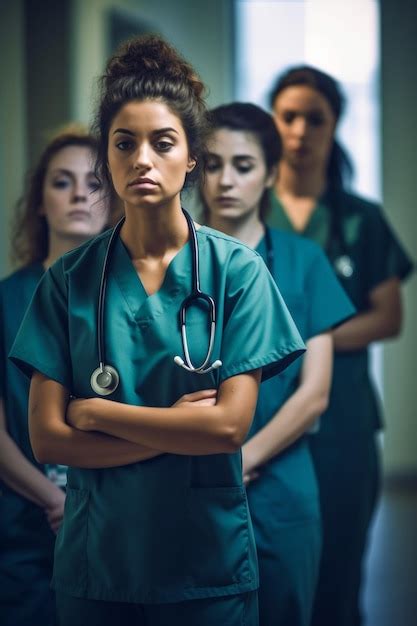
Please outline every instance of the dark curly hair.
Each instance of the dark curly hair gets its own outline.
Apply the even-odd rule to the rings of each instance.
[[[278,164],[282,154],[282,149],[281,140],[271,115],[258,106],[251,103],[234,102],[213,109],[209,112],[210,132],[220,129],[227,129],[236,131],[249,132],[253,134],[259,142],[265,161],[267,171],[270,172],[272,168]],[[268,190],[265,190],[261,198],[260,205],[260,219],[264,220],[269,210],[269,195]],[[206,222],[208,217],[208,209],[203,201],[204,208],[203,212]]]
[[[191,173],[187,174],[186,183],[196,180],[204,167],[207,130],[207,111],[203,97],[205,87],[191,66],[180,56],[176,50],[160,37],[156,35],[147,35],[132,39],[122,45],[118,51],[108,62],[104,73],[100,80],[99,102],[92,129],[98,139],[98,154],[96,164],[96,174],[103,183],[111,189],[112,185],[107,165],[108,133],[113,119],[122,106],[130,101],[157,100],[166,104],[173,113],[181,120],[187,139],[190,155],[198,163]]]
[[[15,216],[12,226],[12,249],[11,256],[13,263],[24,265],[44,261],[48,255],[48,225],[45,217],[39,213],[43,200],[43,191],[46,173],[51,159],[61,150],[70,146],[77,146],[89,148],[93,154],[97,154],[97,143],[94,137],[88,133],[81,124],[69,124],[61,129],[58,133],[54,135],[44,149],[35,167],[28,173],[24,193],[17,203]]]

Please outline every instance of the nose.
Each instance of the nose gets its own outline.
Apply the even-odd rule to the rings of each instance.
[[[137,150],[135,156],[134,165],[134,169],[141,171],[147,171],[152,168],[151,152],[150,148],[151,147],[144,143],[144,144],[140,145]]]
[[[88,195],[88,188],[86,182],[78,179],[74,181],[72,199],[72,203],[82,202],[86,202]]]
[[[219,185],[224,189],[233,187],[234,182],[233,181],[233,177],[232,173],[231,168],[226,165],[221,169],[219,179]]]
[[[295,136],[299,138],[303,138],[306,134],[308,129],[308,124],[306,118],[303,116],[297,116],[292,125],[292,130]]]

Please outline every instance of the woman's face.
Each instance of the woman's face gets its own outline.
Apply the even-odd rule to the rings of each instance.
[[[273,113],[276,125],[281,137],[283,149],[283,159],[293,168],[303,170],[313,168],[319,168],[326,169],[333,142],[336,123],[336,117],[328,101],[320,92],[309,86],[300,85],[288,87],[278,94],[273,107]]]
[[[100,193],[97,189],[97,183],[93,170],[93,155],[90,148],[81,146],[68,146],[63,148],[52,157],[48,165],[43,186],[42,204],[39,211],[41,215],[45,216],[51,234],[61,237],[89,238],[101,232],[107,223],[108,219],[108,211],[101,199]]]
[[[190,157],[187,139],[181,120],[170,110],[166,104],[159,101],[132,101],[124,105],[115,116],[110,127],[108,145],[108,167],[115,190],[126,206],[143,207],[155,207],[167,205],[178,197],[184,185],[185,177],[195,167],[196,161]]]
[[[250,132],[226,129],[218,129],[212,134],[208,143],[208,156],[204,184],[202,191],[204,200],[212,215],[229,219],[239,219],[251,213],[259,210],[260,201],[264,192],[265,188],[272,185],[275,172],[268,172],[263,152],[256,135]]]

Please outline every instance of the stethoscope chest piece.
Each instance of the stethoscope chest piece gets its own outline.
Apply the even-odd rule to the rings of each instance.
[[[349,278],[353,275],[354,271],[354,264],[352,259],[347,255],[342,255],[335,260],[334,265],[336,272],[341,276],[345,278]]]
[[[102,396],[106,396],[112,394],[117,388],[119,384],[119,374],[111,365],[101,365],[91,374],[90,383],[93,391]]]

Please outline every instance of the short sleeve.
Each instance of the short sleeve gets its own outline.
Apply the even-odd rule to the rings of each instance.
[[[220,375],[220,382],[232,376],[262,367],[262,381],[266,380],[284,369],[305,351],[305,346],[273,279],[260,256],[255,253],[250,253],[244,262],[234,269],[229,279],[225,306],[226,312],[221,354],[222,366],[219,371]]]
[[[306,277],[305,289],[308,305],[308,319],[306,337],[308,339],[333,328],[344,322],[355,314],[356,310],[347,294],[337,278],[327,258],[320,248],[317,247],[314,258]]]
[[[35,370],[63,385],[70,390],[72,386],[71,364],[69,346],[68,329],[67,291],[61,262],[57,261],[43,276],[35,292],[21,325],[9,355],[12,360],[23,373],[30,377]]]
[[[369,213],[365,229],[364,245],[366,245],[368,251],[367,260],[367,280],[368,292],[381,283],[391,278],[396,277],[403,281],[410,274],[413,268],[413,264],[387,221],[380,208],[373,207],[374,210]]]

